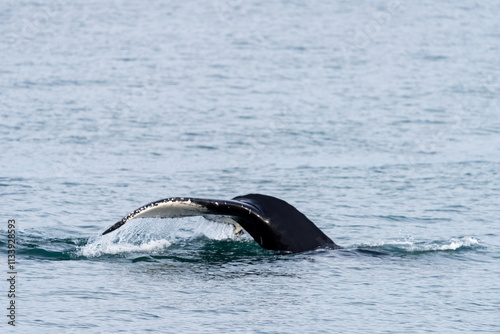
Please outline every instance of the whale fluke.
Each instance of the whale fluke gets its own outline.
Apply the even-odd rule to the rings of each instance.
[[[230,218],[236,226],[240,225],[262,247],[266,249],[294,252],[300,252],[322,247],[336,249],[341,247],[337,245],[303,214],[294,207],[283,200],[274,197],[258,194],[250,194],[236,197],[231,200],[219,200],[183,197],[175,197],[164,199],[147,204],[130,213],[118,222],[102,233],[104,235],[116,230],[130,220],[136,218],[172,218],[194,216],[222,216]]]

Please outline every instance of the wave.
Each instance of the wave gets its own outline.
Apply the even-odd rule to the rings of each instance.
[[[460,237],[452,238],[445,240],[423,241],[415,241],[410,239],[399,241],[391,241],[369,244],[354,245],[352,248],[362,252],[384,253],[397,255],[402,254],[416,254],[440,252],[451,252],[469,250],[480,247],[480,240],[471,236],[464,236]]]
[[[240,259],[245,257],[277,255],[279,252],[268,251],[263,249],[254,242],[249,235],[235,236],[233,225],[212,222],[197,216],[196,220],[192,218],[170,219],[167,224],[164,220],[154,219],[143,219],[130,222],[115,232],[102,236],[100,231],[97,235],[89,237],[70,237],[49,235],[53,230],[48,231],[28,230],[19,232],[17,242],[18,247],[17,254],[21,257],[31,259],[66,260],[85,260],[90,259],[125,258],[133,261],[138,258],[156,259],[169,258],[181,261],[205,257],[211,254],[228,261]],[[403,256],[410,254],[414,255],[441,252],[461,252],[485,247],[480,240],[472,236],[462,236],[444,240],[424,241],[416,241],[411,239],[384,241],[376,243],[350,245],[345,248],[348,253],[354,252],[376,256],[381,255]],[[5,252],[7,248],[5,241],[0,241],[0,252]],[[75,233],[74,231],[65,231],[58,234]]]
[[[40,233],[31,233],[28,231],[23,232],[18,232],[16,239],[16,254],[18,258],[58,260],[70,260],[76,258],[76,250],[87,243],[88,238],[75,238],[71,237],[67,238],[61,237],[49,237]],[[6,250],[6,243],[1,240],[0,247],[2,250]]]

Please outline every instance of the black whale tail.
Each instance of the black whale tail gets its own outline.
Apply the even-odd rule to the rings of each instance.
[[[311,221],[303,214],[294,207],[281,199],[269,196],[257,194],[251,194],[237,197],[233,199],[256,207],[269,222],[264,224],[257,222],[250,224],[243,219],[237,217],[236,220],[263,248],[270,249],[275,249],[296,252],[311,250],[319,247],[340,248]],[[268,238],[263,238],[260,243],[258,238],[263,235]]]
[[[168,218],[194,216],[222,216],[230,218],[229,222],[241,227],[247,231],[259,245],[266,249],[299,252],[310,250],[321,247],[336,249],[340,248],[311,221],[294,207],[281,199],[269,196],[257,194],[251,194],[236,197],[232,200],[218,200],[194,198],[168,198],[150,203],[134,211],[106,230],[103,235],[113,231],[132,219],[149,217],[160,218]]]

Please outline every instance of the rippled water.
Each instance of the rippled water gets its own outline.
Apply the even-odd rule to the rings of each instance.
[[[249,2],[218,0],[205,3],[190,1],[7,1],[0,3],[0,200],[3,222],[0,229],[6,235],[8,218],[17,220],[18,281],[16,329],[1,320],[2,331],[37,332],[254,332],[269,333],[324,332],[371,333],[470,332],[496,333],[500,331],[499,237],[500,149],[499,5],[475,1],[444,2],[320,1]],[[288,254],[264,250],[247,236],[233,237],[231,227],[197,218],[163,220],[137,219],[111,235],[99,234],[132,210],[151,201],[176,195],[228,199],[255,191],[288,200],[344,249]],[[7,245],[5,237],[0,242],[5,278]],[[0,309],[8,306],[4,278]]]

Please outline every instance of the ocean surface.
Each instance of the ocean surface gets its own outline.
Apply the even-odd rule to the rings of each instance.
[[[3,0],[0,5],[0,224],[1,237],[0,331],[27,333],[229,333],[500,333],[500,8],[497,1],[245,1],[233,0],[191,1]],[[248,236],[233,237],[231,226],[208,221],[201,217],[177,219],[136,219],[111,235],[100,234],[131,211],[152,201],[175,196],[227,199],[250,193],[261,193],[284,199],[310,218],[343,249],[320,249],[292,255],[263,249]],[[15,298],[8,298],[8,220],[15,220],[16,252]],[[15,300],[15,327],[8,324],[9,301]]]

